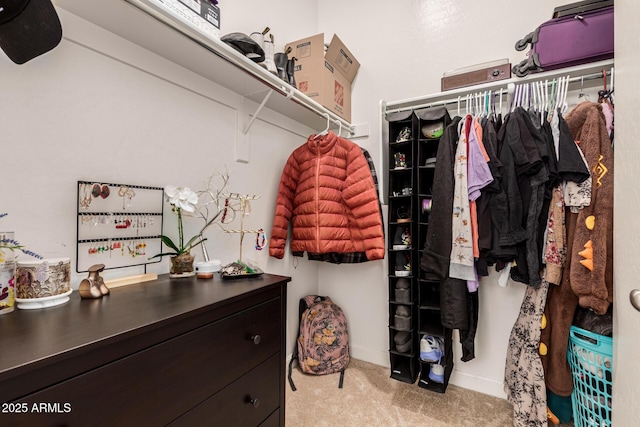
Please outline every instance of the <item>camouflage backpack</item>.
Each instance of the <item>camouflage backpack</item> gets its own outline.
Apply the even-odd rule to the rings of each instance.
[[[289,366],[289,382],[293,391],[297,390],[291,377],[293,361],[297,360],[302,371],[307,374],[322,375],[340,372],[339,389],[343,386],[344,371],[349,362],[348,336],[346,318],[341,308],[328,297],[310,295],[300,299],[299,311],[300,315],[299,333]]]

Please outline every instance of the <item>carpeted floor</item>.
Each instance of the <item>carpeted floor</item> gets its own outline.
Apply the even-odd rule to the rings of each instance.
[[[286,392],[286,425],[292,427],[372,427],[413,426],[438,427],[443,426],[504,427],[513,425],[512,407],[506,400],[461,388],[450,384],[444,394],[436,393],[419,387],[415,384],[407,384],[390,378],[388,368],[357,360],[352,359],[346,371],[343,390],[338,388],[339,374],[320,376],[305,375],[296,367],[293,371],[293,379],[298,391],[293,392],[287,383]]]

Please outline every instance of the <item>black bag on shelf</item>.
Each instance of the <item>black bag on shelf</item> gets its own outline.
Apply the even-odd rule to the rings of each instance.
[[[253,61],[257,63],[263,62],[265,59],[265,55],[264,51],[255,40],[245,34],[237,32],[230,33],[221,37],[220,40],[224,42]]]

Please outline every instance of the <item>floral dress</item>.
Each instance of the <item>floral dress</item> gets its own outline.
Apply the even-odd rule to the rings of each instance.
[[[513,406],[514,414],[514,426],[541,427],[547,427],[547,414],[546,387],[543,367],[539,352],[542,316],[545,306],[549,284],[544,278],[539,288],[527,286],[518,318],[513,327],[509,339],[505,369],[504,388],[507,395],[507,399]]]

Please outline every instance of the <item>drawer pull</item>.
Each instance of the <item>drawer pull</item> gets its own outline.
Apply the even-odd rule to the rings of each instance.
[[[258,334],[251,336],[251,339],[255,345],[258,345],[261,341],[261,336]]]
[[[260,404],[260,402],[258,398],[254,398],[250,396],[248,397],[249,401],[254,408],[258,408]]]

